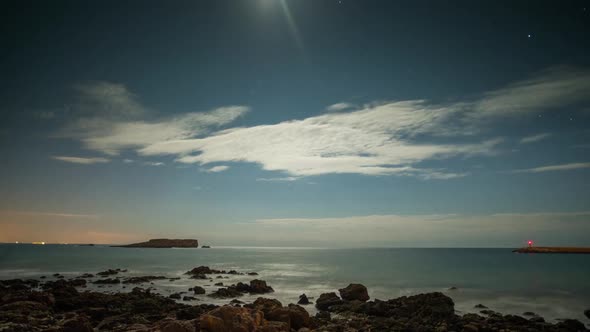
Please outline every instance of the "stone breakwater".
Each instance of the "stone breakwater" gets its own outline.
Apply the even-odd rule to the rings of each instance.
[[[181,294],[172,294],[168,297],[155,293],[149,288],[136,287],[135,284],[147,285],[154,280],[177,280],[162,276],[124,276],[126,270],[111,269],[95,274],[103,279],[88,281],[96,276],[88,273],[72,278],[66,278],[58,273],[50,280],[24,279],[0,280],[0,332],[19,331],[89,332],[94,331],[133,331],[194,332],[199,331],[222,332],[292,332],[322,331],[333,332],[366,331],[454,331],[458,332],[525,331],[567,332],[588,331],[582,322],[566,319],[551,324],[533,313],[525,313],[521,316],[505,315],[489,310],[483,305],[476,306],[481,314],[456,314],[453,299],[439,292],[421,294],[382,301],[370,299],[368,290],[363,284],[354,283],[330,293],[319,294],[316,298],[302,294],[298,304],[284,304],[268,296],[274,289],[263,280],[254,279],[247,283],[240,283],[221,287],[205,296],[232,298],[230,304],[221,306],[201,303],[195,304],[180,303]],[[89,283],[107,284],[113,281],[134,286],[130,292],[108,293],[85,290]],[[249,275],[235,271],[221,271],[202,266],[188,271],[187,276],[205,276],[229,274]],[[236,298],[245,293],[252,294],[264,294],[251,303],[245,303]],[[194,295],[206,295],[202,287],[196,286],[190,289]],[[316,316],[310,316],[305,306],[314,305],[318,310]],[[184,296],[184,300],[197,301],[194,296]]]

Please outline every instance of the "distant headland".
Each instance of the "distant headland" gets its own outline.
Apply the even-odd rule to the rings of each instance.
[[[590,254],[590,247],[543,247],[529,246],[531,247],[526,247],[513,250],[513,252],[520,253],[532,253],[549,254],[553,253],[558,254]]]
[[[151,239],[147,242],[143,242],[126,245],[119,245],[113,247],[138,248],[199,248],[198,240],[194,239],[167,239],[161,238],[163,239]]]

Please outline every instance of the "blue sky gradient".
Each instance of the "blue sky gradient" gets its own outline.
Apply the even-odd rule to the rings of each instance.
[[[519,246],[530,238],[547,245],[590,245],[590,57],[587,48],[590,16],[583,1],[526,4],[456,1],[452,5],[436,2],[247,0],[237,1],[211,1],[79,3],[75,1],[8,5],[3,30],[13,34],[2,40],[0,103],[2,118],[0,125],[0,226],[0,242],[26,241],[124,243],[151,237],[193,237],[214,245],[409,246]]]

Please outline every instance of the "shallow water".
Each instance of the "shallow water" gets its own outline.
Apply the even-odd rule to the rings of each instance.
[[[183,278],[176,281],[155,281],[153,286],[164,295],[185,290],[195,285],[204,286],[208,292],[215,290],[214,283],[223,281],[225,285],[257,278],[266,280],[276,291],[266,297],[276,297],[284,303],[295,303],[302,292],[315,298],[324,292],[334,291],[352,282],[366,284],[372,298],[386,299],[430,291],[441,291],[452,297],[459,312],[476,312],[474,305],[480,303],[502,313],[521,314],[526,311],[532,311],[548,319],[575,318],[590,324],[582,312],[590,307],[590,255],[547,255],[515,254],[509,249],[328,249],[306,248],[236,248],[186,249],[114,248],[106,246],[44,245],[0,244],[0,278],[33,278],[58,272],[68,277],[88,272],[93,273],[111,268],[125,268],[129,270],[125,275],[161,275]],[[236,276],[212,281],[187,279],[183,273],[199,265],[206,265],[218,269],[259,272],[260,276]],[[118,285],[98,288],[102,291],[127,291],[131,288]],[[230,300],[213,300],[205,296],[197,296],[202,302],[226,303]],[[256,297],[244,296],[241,300],[248,301]],[[447,290],[452,285],[459,288],[454,291]],[[314,312],[313,306],[307,306],[308,311]]]

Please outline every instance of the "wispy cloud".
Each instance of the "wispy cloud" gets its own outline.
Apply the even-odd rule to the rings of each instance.
[[[61,156],[52,156],[53,159],[65,162],[80,164],[89,164],[106,163],[110,161],[110,159],[99,157],[87,158],[83,157]]]
[[[110,155],[117,155],[121,150],[140,148],[159,142],[190,138],[206,134],[234,120],[247,112],[249,108],[245,106],[230,106],[222,107],[205,112],[193,112],[171,117],[159,117],[157,112],[146,107],[140,102],[138,97],[127,89],[125,85],[106,82],[93,82],[75,86],[78,96],[78,102],[73,105],[72,115],[74,119],[59,131],[54,137],[79,139],[89,149],[98,151]]]
[[[21,215],[28,216],[51,217],[63,218],[84,219],[98,219],[99,217],[98,215],[90,214],[78,214],[74,213],[54,212],[32,211],[0,211],[4,214]]]
[[[148,162],[143,162],[143,165],[150,166],[163,166],[166,164],[162,162],[154,162],[146,161]]]
[[[575,104],[579,102],[589,100],[590,82],[590,71],[585,69],[560,66],[547,69],[530,79],[515,83],[501,89],[487,93],[483,98],[475,103],[475,110],[471,117],[479,119],[505,117],[522,114],[542,112],[546,110]]]
[[[526,144],[538,142],[546,139],[552,136],[552,134],[548,133],[541,133],[543,134],[539,134],[525,137],[520,140],[521,145],[522,144]]]
[[[112,109],[119,104],[133,120],[91,118],[76,122],[62,131],[63,135],[81,140],[87,148],[113,155],[125,149],[133,149],[141,156],[173,155],[178,163],[205,165],[228,162],[243,162],[259,164],[264,170],[285,172],[287,178],[329,174],[348,173],[368,175],[389,175],[418,177],[426,180],[459,178],[468,174],[451,170],[425,168],[422,163],[460,157],[491,156],[499,154],[503,140],[493,136],[493,122],[572,105],[590,100],[590,72],[584,69],[555,66],[533,77],[481,95],[477,98],[438,104],[422,100],[393,101],[357,106],[342,102],[329,106],[327,110],[336,111],[301,119],[248,127],[238,127],[222,130],[216,128],[230,123],[249,110],[243,106],[229,106],[202,113],[190,113],[171,118],[136,119],[137,114],[151,114],[124,86],[98,84],[81,90],[85,96],[85,104]],[[547,139],[549,134],[540,134],[520,140],[524,144]]]
[[[256,181],[267,182],[290,182],[295,181],[299,179],[299,177],[277,177],[273,178],[257,178]]]
[[[570,163],[566,164],[551,165],[532,168],[516,170],[512,171],[512,173],[539,173],[543,172],[562,171],[590,168],[590,163]]]
[[[230,166],[222,165],[218,165],[220,166],[215,166],[205,170],[207,172],[211,173],[215,173],[222,172],[230,168],[228,167]]]
[[[464,144],[451,144],[421,143],[413,142],[408,136],[428,131],[436,124],[437,112],[420,102],[399,102],[368,107],[354,112],[326,114],[301,120],[282,122],[278,124],[229,129],[204,138],[172,141],[157,143],[140,150],[139,154],[147,156],[162,155],[178,155],[177,162],[205,164],[216,162],[249,162],[261,164],[263,169],[271,171],[283,171],[294,177],[336,173],[353,173],[369,175],[420,175],[428,173],[430,178],[449,178],[457,176],[441,176],[441,171],[433,172],[416,168],[414,164],[430,159],[443,159],[455,156],[489,155],[495,152],[495,148],[502,140],[492,139],[481,142]]]
[[[355,106],[354,104],[343,102],[339,103],[333,104],[326,108],[327,111],[332,112],[342,111],[348,109],[354,108]]]

